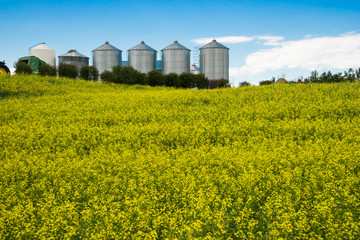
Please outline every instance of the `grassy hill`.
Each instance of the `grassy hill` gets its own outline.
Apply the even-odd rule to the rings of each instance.
[[[214,90],[184,90],[105,84],[58,78],[30,76],[0,77],[0,239],[155,239],[360,239],[360,83],[255,86]]]

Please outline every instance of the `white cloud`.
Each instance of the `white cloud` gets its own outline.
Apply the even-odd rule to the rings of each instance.
[[[258,36],[257,39],[260,40],[264,40],[265,42],[264,41],[263,45],[270,46],[274,46],[281,45],[281,41],[285,40],[284,39],[284,37],[280,36]]]
[[[252,53],[246,57],[245,65],[240,68],[232,69],[233,76],[250,75],[255,75],[270,70],[278,70],[284,68],[300,68],[309,70],[336,69],[341,69],[359,66],[360,52],[360,34],[350,33],[339,35],[340,36],[330,37],[331,36],[308,38],[295,41],[286,41],[279,43],[280,37],[272,43],[281,44],[270,49],[263,49],[256,52]],[[271,44],[265,42],[264,45],[269,45]],[[264,39],[271,43],[271,40]]]
[[[239,43],[249,42],[254,40],[254,37],[242,36],[225,36],[225,37],[207,38],[202,38],[194,39],[191,41],[197,44],[206,44],[210,42],[214,39],[216,39],[218,42],[226,44],[226,43],[230,44]]]

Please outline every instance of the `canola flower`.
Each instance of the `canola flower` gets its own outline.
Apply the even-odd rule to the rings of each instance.
[[[360,83],[254,86],[233,89],[205,90],[186,90],[105,84],[59,78],[31,76],[0,77],[0,239],[303,239],[360,239]]]

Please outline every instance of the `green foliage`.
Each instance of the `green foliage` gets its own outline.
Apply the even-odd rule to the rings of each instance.
[[[2,239],[360,239],[359,153],[360,143],[360,83],[271,85],[262,87],[233,88],[209,91],[188,91],[171,88],[92,83],[64,78],[31,76],[15,76],[10,78],[0,77],[1,116],[0,139],[0,235]]]
[[[107,71],[104,71],[104,72],[100,74],[100,77],[103,82],[112,82],[116,81],[114,80],[115,78],[113,72],[109,71],[105,70]]]
[[[48,64],[41,64],[43,65],[39,65],[38,70],[40,76],[55,76],[57,75],[57,71],[56,67],[51,66]]]
[[[146,81],[146,73],[145,75],[136,70],[132,67],[128,66],[123,66],[122,68],[119,64],[118,66],[114,66],[112,72],[114,77],[113,78],[113,82],[116,83],[126,84],[130,85],[139,84],[144,84]]]
[[[239,83],[239,87],[250,86],[252,85],[248,82],[246,81],[244,81]]]
[[[195,79],[196,88],[201,89],[205,89],[209,87],[209,81],[207,77],[203,74],[195,74],[193,75]]]
[[[82,79],[87,80],[91,80],[90,73],[90,67],[88,66],[83,66],[80,70],[80,76],[78,76]]]
[[[153,86],[164,86],[165,84],[165,80],[164,76],[160,71],[154,70],[152,71],[150,71],[147,75],[148,85]]]
[[[179,76],[181,83],[181,87],[184,88],[195,88],[196,86],[196,80],[195,75],[190,73],[184,73],[186,72],[182,73]]]
[[[263,80],[265,81],[260,81],[259,83],[260,87],[262,85],[271,85],[275,83],[271,80]]]
[[[174,73],[170,73],[165,75],[164,74],[165,81],[165,85],[171,87],[175,87],[180,88],[181,86],[181,80],[178,74]]]
[[[66,77],[74,79],[78,77],[78,70],[76,66],[71,64],[61,63],[60,65],[59,63],[58,72],[60,77]]]
[[[91,80],[96,81],[99,79],[99,73],[98,69],[94,66],[90,66],[90,76]]]
[[[15,73],[18,74],[23,74],[28,75],[32,74],[32,70],[30,66],[26,63],[21,61],[19,61],[17,62],[15,67],[16,67]]]
[[[226,88],[230,87],[229,81],[225,79],[221,79],[217,81],[217,88]]]
[[[99,73],[95,66],[83,66],[80,71],[80,78],[85,79],[83,80],[88,80],[97,81],[99,77]]]

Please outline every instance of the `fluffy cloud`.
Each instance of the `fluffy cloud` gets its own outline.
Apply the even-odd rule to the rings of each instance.
[[[339,69],[346,68],[355,67],[359,65],[360,53],[360,34],[352,33],[331,37],[332,36],[310,38],[294,41],[285,41],[280,43],[275,39],[273,48],[260,50],[251,54],[246,57],[246,63],[243,67],[236,69],[232,69],[232,73],[238,75],[253,75],[261,73],[268,70],[276,70],[284,68],[301,68],[309,70],[317,69],[318,70],[335,68]],[[266,43],[263,45],[272,45]]]

